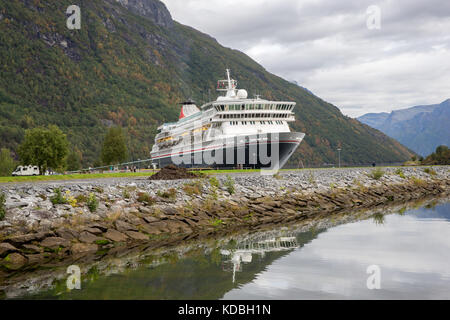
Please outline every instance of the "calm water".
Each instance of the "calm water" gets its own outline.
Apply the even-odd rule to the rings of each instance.
[[[69,292],[61,289],[61,283],[55,289],[26,298],[55,299],[407,299],[450,299],[450,202],[433,207],[416,209],[383,216],[379,214],[370,219],[331,227],[292,233],[276,234],[269,232],[264,235],[218,248],[206,254],[201,250],[180,258],[170,257],[157,267],[145,265],[107,276],[97,275],[91,269],[88,281],[82,282],[82,289]],[[381,273],[379,290],[369,290],[366,283],[369,276],[366,271],[369,265],[378,265]]]

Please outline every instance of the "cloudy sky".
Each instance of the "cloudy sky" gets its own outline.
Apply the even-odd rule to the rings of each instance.
[[[450,1],[436,0],[351,0],[342,1],[316,0],[162,0],[170,10],[174,19],[184,24],[189,25],[216,38],[222,45],[243,51],[264,66],[267,70],[288,80],[294,80],[320,97],[338,106],[345,115],[358,116],[368,112],[384,112],[416,105],[440,103],[450,97]],[[377,20],[377,7],[380,14]]]

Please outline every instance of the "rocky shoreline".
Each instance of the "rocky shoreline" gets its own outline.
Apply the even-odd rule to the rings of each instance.
[[[130,248],[144,245],[148,248],[155,248],[193,239],[206,239],[244,230],[249,231],[271,226],[303,221],[340,212],[375,207],[385,204],[398,204],[432,195],[437,197],[448,195],[450,188],[450,170],[448,166],[427,168],[384,168],[380,170],[366,168],[284,171],[274,176],[263,176],[253,173],[221,175],[190,180],[160,181],[151,181],[147,179],[117,179],[82,182],[0,185],[0,191],[6,198],[5,206],[6,214],[0,225],[0,282],[19,273],[27,272],[42,268],[51,268],[75,263],[93,255],[101,256],[126,251]]]
[[[441,197],[430,196],[419,200],[411,201],[406,203],[381,205],[371,209],[357,209],[349,211],[331,213],[325,213],[297,222],[282,225],[262,227],[257,230],[243,230],[220,237],[210,237],[203,239],[188,241],[182,241],[176,244],[168,246],[161,243],[159,247],[149,243],[124,248],[120,251],[110,251],[106,253],[94,255],[87,255],[77,260],[76,265],[80,268],[81,274],[82,287],[103,277],[126,273],[141,268],[149,268],[153,269],[166,264],[171,264],[176,261],[190,257],[215,255],[222,254],[222,250],[238,250],[242,245],[246,246],[250,243],[256,243],[267,239],[271,240],[280,237],[295,237],[299,234],[311,231],[318,232],[344,224],[371,219],[377,224],[382,224],[385,216],[393,214],[402,214],[406,211],[423,207],[433,207],[442,203],[447,203],[450,198],[445,196]],[[67,265],[53,268],[42,268],[28,272],[17,273],[0,282],[0,299],[30,298],[43,292],[52,290],[56,296],[67,291],[66,284],[67,276]]]

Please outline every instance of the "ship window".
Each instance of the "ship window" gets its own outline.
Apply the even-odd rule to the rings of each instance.
[[[244,104],[241,106],[241,110],[245,110],[245,105]]]

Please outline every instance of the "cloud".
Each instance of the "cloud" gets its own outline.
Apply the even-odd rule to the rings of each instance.
[[[356,116],[369,112],[389,111],[414,105],[439,103],[450,97],[450,2],[437,0],[384,0],[380,1],[368,0],[359,1],[291,0],[244,0],[163,0],[177,21],[189,25],[213,36],[222,44],[244,52],[264,66],[269,71],[290,80],[294,80],[324,99],[336,105],[347,115]],[[369,30],[366,25],[367,16],[366,11],[370,5],[378,5],[381,11],[381,29]]]

